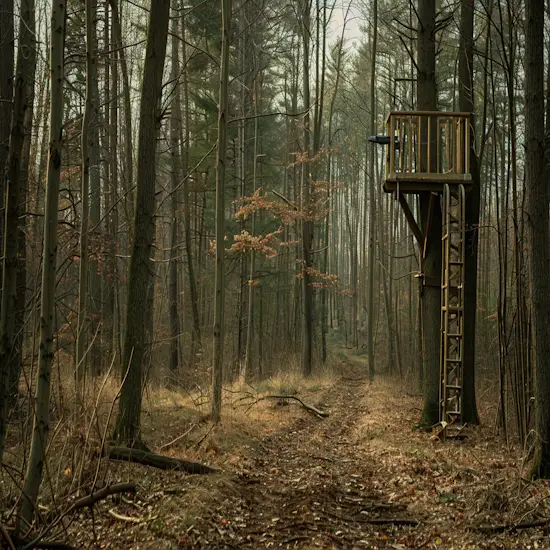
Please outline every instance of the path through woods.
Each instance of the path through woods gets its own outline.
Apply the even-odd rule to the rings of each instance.
[[[113,508],[113,502],[96,507],[95,522],[96,545],[90,540],[90,547],[147,549],[204,548],[545,548],[544,531],[538,528],[487,534],[479,531],[480,525],[533,522],[544,516],[544,500],[550,493],[544,483],[524,484],[517,474],[522,455],[503,446],[492,434],[492,426],[483,426],[470,433],[467,441],[442,443],[428,434],[411,429],[420,414],[421,398],[394,389],[399,382],[380,379],[370,386],[363,366],[351,368],[349,362],[344,372],[331,386],[302,398],[331,413],[323,420],[307,413],[298,404],[264,403],[274,415],[289,422],[277,423],[261,439],[249,435],[229,452],[206,446],[201,457],[224,472],[213,476],[188,476],[175,472],[159,472],[136,465],[111,465],[111,476],[125,476],[138,482],[138,496],[115,505],[117,518],[101,506]],[[91,517],[85,513],[71,529],[77,529],[80,540],[93,536]],[[164,417],[164,426],[171,424]]]

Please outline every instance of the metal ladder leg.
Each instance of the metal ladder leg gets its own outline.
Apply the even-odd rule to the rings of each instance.
[[[463,185],[451,186],[447,184],[444,188],[442,210],[443,208],[441,306],[441,345],[440,368],[440,418],[443,428],[442,434],[444,439],[448,432],[449,426],[460,426],[462,422],[463,356],[464,316],[464,273],[465,251],[465,193]]]

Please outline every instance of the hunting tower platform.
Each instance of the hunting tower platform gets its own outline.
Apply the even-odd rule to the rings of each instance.
[[[400,203],[420,248],[421,277],[423,284],[440,285],[441,293],[440,400],[440,420],[444,439],[449,426],[457,427],[462,425],[464,334],[464,275],[465,253],[465,195],[472,182],[470,170],[471,140],[470,114],[461,112],[396,111],[389,113],[386,122],[386,136],[371,136],[370,141],[388,145],[386,159],[384,189],[387,193],[392,193]],[[434,201],[439,201],[442,214],[442,269],[440,282],[426,281],[423,275],[422,261],[425,257],[431,215]],[[425,228],[418,224],[406,198],[410,194],[429,194],[430,200],[428,219],[424,221]]]

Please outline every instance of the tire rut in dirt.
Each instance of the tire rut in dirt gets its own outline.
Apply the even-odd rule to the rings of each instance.
[[[289,428],[264,439],[248,457],[255,466],[237,474],[235,485],[226,502],[213,512],[211,519],[215,524],[216,542],[209,541],[209,548],[261,548],[269,546],[288,548],[312,547],[325,548],[369,548],[376,539],[380,538],[381,527],[368,523],[377,520],[383,522],[388,516],[405,518],[405,505],[386,503],[372,484],[372,473],[367,458],[355,442],[354,432],[357,422],[366,413],[365,398],[366,386],[339,381],[327,395],[323,407],[330,411],[330,416],[323,420],[302,416]],[[390,526],[384,530],[399,531],[410,526]]]

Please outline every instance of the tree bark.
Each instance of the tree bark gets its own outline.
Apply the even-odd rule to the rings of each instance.
[[[6,191],[4,174],[7,167],[13,104],[14,52],[14,0],[0,0],[0,119],[0,212],[4,212]],[[0,243],[4,243],[4,219],[3,215],[0,219]]]
[[[187,66],[187,58],[185,40],[186,21],[182,19],[182,35],[184,39],[183,46],[183,62],[185,66],[183,74],[184,112],[185,122],[185,135],[183,149],[183,173],[184,177],[183,188],[183,213],[185,236],[185,245],[188,271],[189,289],[193,321],[193,340],[191,361],[194,357],[195,347],[195,340],[199,350],[201,347],[201,337],[199,307],[199,301],[196,276],[195,273],[195,262],[193,256],[191,234],[191,219],[190,202],[189,181],[187,174],[189,167],[190,127],[189,100],[189,78]]]
[[[171,226],[168,293],[168,312],[170,336],[170,370],[175,379],[179,368],[180,340],[180,329],[178,307],[178,267],[177,263],[178,227],[178,188],[181,177],[181,164],[179,140],[181,136],[181,112],[180,89],[177,84],[174,90],[170,120],[170,153],[172,166],[171,179],[172,187],[170,201]],[[171,55],[171,80],[176,83],[179,75],[180,68],[179,63],[178,18],[174,16],[172,20]]]
[[[422,317],[424,372],[424,403],[421,423],[431,426],[439,421],[440,342],[441,290],[439,285],[435,286],[430,281],[441,279],[441,211],[439,199],[424,191],[420,196],[421,221],[427,241],[424,259],[421,263],[425,282],[422,291]],[[417,61],[418,71],[417,94],[417,109],[433,111],[437,109],[435,12],[436,12],[435,0],[418,0],[418,50]],[[423,163],[433,162],[435,158],[431,159],[421,159]],[[435,144],[432,144],[431,150],[436,151]],[[435,136],[436,132],[432,131],[430,136]]]
[[[22,290],[18,280],[25,268],[20,257],[21,245],[20,211],[21,199],[27,182],[25,178],[28,174],[28,147],[30,137],[33,94],[29,93],[34,85],[35,55],[35,19],[34,0],[22,0],[21,8],[17,65],[6,173],[6,215],[3,247],[2,288],[0,315],[0,463],[3,453],[9,402],[13,402],[12,395],[18,391],[22,340],[17,331],[22,329],[20,319],[20,308],[24,307],[19,298]]]
[[[535,395],[536,425],[535,454],[531,473],[537,477],[550,478],[550,409],[548,402],[550,391],[550,319],[548,315],[550,308],[550,242],[549,225],[548,172],[545,167],[544,118],[544,73],[542,69],[544,61],[544,0],[534,0],[526,2],[525,23],[526,34],[525,47],[525,136],[526,146],[525,169],[525,220],[527,231],[532,304],[532,316],[535,341],[535,376],[536,380]]]
[[[313,266],[312,250],[313,242],[313,227],[312,208],[310,196],[311,177],[310,170],[311,155],[310,146],[310,72],[309,67],[311,4],[311,0],[301,0],[301,28],[303,47],[303,98],[305,114],[304,118],[303,145],[304,157],[302,161],[302,214],[304,218],[302,222],[302,281],[303,303],[302,366],[304,376],[311,376],[313,367],[313,289],[310,271]]]
[[[369,209],[368,246],[368,269],[367,292],[367,346],[369,377],[370,382],[374,381],[375,372],[374,335],[376,330],[374,322],[375,318],[374,314],[375,308],[374,291],[375,257],[376,253],[375,248],[375,223],[376,219],[375,202],[375,148],[374,144],[370,144],[369,157],[369,176],[368,180],[369,190]],[[371,54],[370,110],[370,130],[372,135],[376,135],[376,61],[377,41],[378,31],[377,27],[378,7],[378,1],[374,0],[372,7],[373,11],[373,22]]]
[[[480,214],[480,180],[478,164],[475,147],[475,123],[473,115],[474,108],[473,71],[474,25],[474,0],[461,0],[461,22],[459,64],[459,111],[472,113],[470,133],[470,165],[469,170],[472,176],[472,186],[467,195],[465,207],[466,227],[465,257],[464,306],[463,395],[462,412],[463,421],[472,424],[477,424],[479,420],[477,412],[475,392],[476,337],[477,287],[479,226]]]
[[[85,106],[81,130],[81,213],[80,236],[79,289],[78,320],[75,367],[78,404],[83,407],[85,376],[85,345],[89,326],[87,322],[88,286],[88,279],[91,274],[89,267],[89,245],[90,216],[89,201],[90,165],[90,125],[93,114],[93,82],[97,77],[94,58],[94,49],[95,45],[93,28],[94,24],[94,17],[97,6],[96,0],[86,0],[85,4],[86,34],[86,89]],[[93,339],[94,335],[91,330],[90,334]]]
[[[50,80],[51,84],[50,111],[50,137],[44,224],[44,243],[43,252],[40,339],[40,354],[38,368],[38,378],[34,404],[34,422],[30,453],[23,487],[21,507],[22,529],[31,524],[43,475],[49,431],[49,406],[51,370],[54,352],[56,268],[57,264],[57,232],[59,193],[63,139],[62,127],[63,113],[64,52],[66,9],[66,0],[58,0],[52,5],[51,28]]]
[[[225,290],[224,286],[225,222],[225,190],[227,178],[227,169],[226,164],[229,91],[229,58],[232,0],[222,0],[222,14],[221,57],[218,116],[218,140],[216,164],[216,220],[215,239],[216,243],[215,262],[215,286],[213,340],[213,353],[212,420],[218,423],[221,419],[223,366]]]
[[[148,310],[148,293],[152,291],[153,273],[151,257],[155,228],[156,139],[160,122],[160,100],[162,89],[162,80],[166,50],[170,7],[170,0],[156,0],[151,6],[142,87],[138,144],[137,188],[132,251],[130,262],[128,282],[128,298],[123,356],[123,380],[118,417],[116,422],[115,439],[130,446],[141,446],[140,426],[142,393],[147,355],[147,330],[151,320]]]
[[[102,290],[100,268],[100,257],[102,249],[103,236],[101,232],[101,178],[99,156],[99,100],[97,59],[97,0],[85,0],[91,4],[87,9],[91,12],[87,17],[89,21],[89,32],[87,27],[87,64],[89,64],[89,86],[90,115],[88,139],[90,200],[89,231],[93,230],[90,236],[92,247],[88,249],[89,259],[89,320],[88,337],[90,344],[90,374],[97,377],[102,371],[101,336],[102,327],[101,322],[102,296]]]

